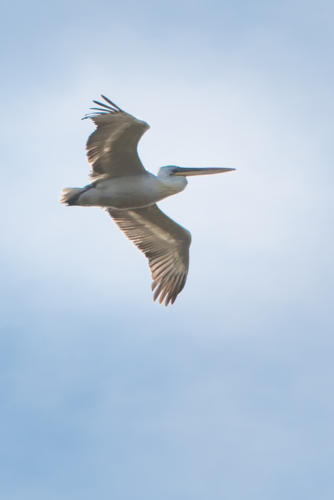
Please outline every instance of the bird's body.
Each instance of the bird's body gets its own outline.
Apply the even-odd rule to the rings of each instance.
[[[187,183],[185,177],[170,177],[161,175],[156,176],[146,171],[136,175],[112,178],[106,176],[102,176],[89,185],[82,189],[74,203],[68,203],[83,206],[89,206],[110,207],[119,209],[142,208],[153,204],[184,189]]]
[[[235,169],[225,168],[183,168],[175,166],[161,167],[157,176],[145,170],[137,154],[137,144],[142,135],[149,127],[147,123],[139,120],[125,112],[102,95],[107,104],[94,101],[100,108],[92,108],[95,112],[85,117],[93,120],[97,127],[87,141],[87,155],[92,167],[92,183],[82,188],[64,188],[62,195],[61,202],[68,205],[85,206],[96,206],[106,209],[116,223],[126,235],[148,258],[153,280],[154,299],[159,298],[160,304],[164,299],[166,304],[173,303],[184,286],[188,270],[191,235],[187,230],[169,218],[156,206],[156,202],[183,190],[187,184],[186,176],[227,172]]]

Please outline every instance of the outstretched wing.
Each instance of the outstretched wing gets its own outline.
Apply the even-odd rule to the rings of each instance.
[[[83,118],[91,118],[98,128],[89,136],[86,147],[88,159],[91,164],[92,168],[91,176],[94,178],[106,174],[111,177],[131,175],[137,175],[146,171],[145,170],[138,156],[137,147],[139,141],[141,137],[149,127],[147,123],[139,120],[124,111],[103,95],[100,96],[107,102],[92,101],[100,107],[94,108],[90,108],[94,111]]]
[[[173,304],[177,296],[181,291],[185,284],[187,276],[189,263],[189,249],[191,241],[191,237],[190,232],[165,215],[155,204],[148,207],[130,210],[120,210],[109,208],[107,210],[116,223],[125,234],[145,255],[148,259],[153,281],[152,286],[152,290],[154,290],[154,301],[158,298],[161,304],[164,300],[166,307],[170,302]]]

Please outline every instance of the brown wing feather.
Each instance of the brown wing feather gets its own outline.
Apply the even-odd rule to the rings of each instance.
[[[140,139],[145,132],[150,127],[147,123],[139,120],[122,110],[106,97],[100,96],[108,103],[106,104],[96,101],[92,101],[101,107],[95,108],[91,108],[94,112],[85,116],[84,118],[91,118],[98,128],[89,136],[86,147],[88,159],[92,167],[91,177],[95,178],[101,175],[107,175],[113,177],[128,175],[135,175],[145,171],[137,152],[137,146]]]
[[[116,223],[125,234],[145,255],[148,259],[153,281],[152,286],[152,290],[154,290],[154,301],[158,298],[161,304],[165,299],[165,306],[174,301],[185,285],[189,264],[189,248],[191,241],[191,234],[184,228],[165,215],[156,205],[143,208],[130,210],[126,210],[106,209],[109,213]]]

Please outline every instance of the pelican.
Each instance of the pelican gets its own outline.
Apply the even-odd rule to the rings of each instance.
[[[165,215],[155,203],[185,189],[188,176],[229,172],[236,169],[230,168],[184,168],[172,165],[161,167],[156,177],[145,169],[137,153],[138,142],[144,133],[150,128],[147,123],[136,118],[123,110],[102,94],[103,102],[92,100],[97,107],[89,108],[93,111],[85,115],[83,119],[88,118],[94,122],[96,129],[89,137],[86,145],[88,161],[91,165],[91,183],[81,188],[63,188],[61,202],[69,206],[94,206],[104,208],[123,232],[147,258],[152,275],[153,300],[159,299],[160,304],[165,300],[165,305],[172,304],[185,285],[189,264],[189,249],[191,241],[190,232]]]

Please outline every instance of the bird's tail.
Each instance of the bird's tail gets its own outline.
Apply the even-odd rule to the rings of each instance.
[[[60,202],[67,205],[76,205],[79,198],[82,191],[82,188],[64,188],[62,191],[61,195]]]

